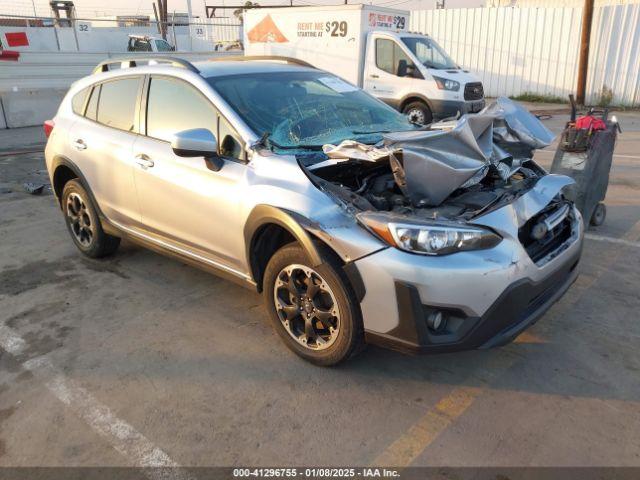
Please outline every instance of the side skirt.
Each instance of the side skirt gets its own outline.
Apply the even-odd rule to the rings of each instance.
[[[197,259],[173,249],[166,247],[155,242],[134,234],[128,232],[118,227],[105,218],[101,216],[101,223],[105,233],[125,239],[131,242],[165,256],[173,258],[179,261],[235,283],[248,289],[257,292],[257,284],[250,278],[238,275],[232,272]]]

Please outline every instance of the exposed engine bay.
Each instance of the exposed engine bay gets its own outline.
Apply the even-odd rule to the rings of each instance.
[[[377,211],[432,220],[438,219],[464,221],[508,203],[530,190],[540,178],[547,173],[532,160],[534,150],[550,144],[555,137],[536,117],[509,99],[501,98],[476,115],[465,115],[457,120],[432,124],[422,130],[384,134],[383,141],[373,146],[347,140],[338,145],[324,145],[325,159],[305,166],[307,173],[322,188],[344,203],[362,211]]]

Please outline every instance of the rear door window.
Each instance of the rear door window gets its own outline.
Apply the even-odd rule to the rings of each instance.
[[[137,105],[140,82],[140,77],[129,77],[127,78],[104,82],[101,86],[97,116],[97,121],[102,124],[125,131],[131,132],[135,131],[136,103]]]

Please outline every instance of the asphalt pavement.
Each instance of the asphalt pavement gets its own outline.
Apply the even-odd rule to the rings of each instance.
[[[46,182],[42,152],[6,155],[37,144],[38,129],[0,132],[0,249],[0,466],[195,466],[382,465],[405,466],[640,466],[640,190],[640,113],[625,112],[618,115],[624,131],[618,142],[607,199],[608,215],[604,226],[588,231],[578,282],[545,316],[514,343],[499,349],[427,356],[408,356],[372,347],[337,369],[316,368],[287,351],[271,328],[259,296],[233,284],[131,244],[124,244],[113,258],[97,261],[84,258],[74,248],[50,190],[37,197],[24,192],[23,182]],[[567,115],[559,113],[544,122],[558,133]],[[544,166],[550,163],[553,151],[541,151],[536,156]]]

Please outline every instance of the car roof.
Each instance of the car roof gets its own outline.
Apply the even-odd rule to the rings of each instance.
[[[194,66],[199,70],[201,75],[205,78],[241,74],[287,72],[297,72],[302,71],[317,72],[317,69],[311,68],[276,60],[250,60],[246,61],[230,60],[217,60],[213,61],[194,62]]]

